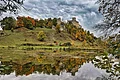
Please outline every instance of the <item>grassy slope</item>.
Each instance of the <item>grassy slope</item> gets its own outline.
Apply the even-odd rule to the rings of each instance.
[[[8,31],[6,30],[5,32],[7,35],[0,37],[0,46],[16,46],[17,44],[30,43],[39,44],[43,44],[46,43],[44,44],[53,43],[55,41],[61,42],[59,41],[64,42],[71,41],[71,40],[69,36],[70,35],[66,33],[62,33],[58,34],[55,32],[55,30],[43,28],[38,28],[34,30],[29,30],[21,32],[14,32]],[[44,42],[41,42],[37,40],[37,34],[40,30],[41,32],[41,30],[45,32],[47,36],[47,37]]]
[[[19,32],[16,31],[12,32],[8,30],[5,31],[5,32],[7,35],[0,37],[0,47],[6,47],[11,46],[15,47],[13,46],[17,47],[15,46],[20,45],[26,43],[36,44],[40,44],[48,45],[52,44],[56,46],[52,46],[54,47],[57,48],[55,47],[59,47],[61,46],[57,46],[55,44],[54,41],[57,41],[59,45],[60,43],[62,44],[66,42],[69,42],[75,45],[71,46],[74,47],[89,48],[94,48],[98,47],[99,49],[99,46],[90,46],[90,45],[86,43],[85,45],[82,44],[84,43],[79,41],[75,40],[77,41],[72,40],[71,36],[69,36],[71,35],[65,32],[57,33],[56,32],[56,31],[52,29],[42,28],[37,28],[33,30],[27,30]],[[37,39],[37,35],[39,31],[44,31],[47,37],[46,37],[44,42],[38,41]],[[45,47],[51,47],[51,46],[42,46]],[[35,47],[38,48],[38,46]],[[39,47],[41,47],[40,45]]]

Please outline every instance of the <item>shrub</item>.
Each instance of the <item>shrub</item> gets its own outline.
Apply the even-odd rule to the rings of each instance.
[[[38,35],[37,36],[38,40],[40,41],[44,41],[45,37],[46,39],[46,35],[43,31],[39,31]]]

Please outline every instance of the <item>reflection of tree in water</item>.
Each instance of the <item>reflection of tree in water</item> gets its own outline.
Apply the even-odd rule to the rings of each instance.
[[[55,64],[45,64],[35,65],[31,63],[28,63],[21,66],[19,65],[18,65],[15,67],[20,69],[16,69],[16,75],[24,75],[22,74],[28,75],[32,73],[37,71],[37,72],[45,74],[49,74],[47,75],[51,74],[56,75],[60,75],[60,73],[64,71],[72,73],[72,75],[76,75],[75,74],[78,70],[81,64],[82,65],[85,61],[86,63],[86,60],[77,58],[71,58],[67,59],[65,58],[62,60],[56,60]]]
[[[36,65],[31,62],[27,63],[23,65],[15,63],[8,61],[10,62],[3,61],[0,66],[0,70],[1,72],[0,74],[4,75],[5,74],[9,74],[15,71],[16,75],[16,76],[21,75],[27,75],[37,72],[45,74],[49,74],[47,75],[51,74],[55,75],[59,75],[63,72],[68,72],[72,74],[74,76],[75,74],[81,66],[82,65],[84,65],[82,64],[86,62],[90,59],[82,58],[76,58],[64,57],[60,58],[62,57],[58,58],[55,58],[55,63],[51,64],[42,64]]]
[[[9,61],[10,62],[6,61],[8,62],[4,61],[6,62],[1,62],[0,67],[0,74],[4,75],[5,74],[9,74],[15,71],[14,70],[13,68],[12,68],[14,63],[13,63]]]
[[[109,56],[101,56],[97,57],[92,61],[95,66],[99,68],[107,70],[105,71],[110,74],[108,79],[106,79],[109,80],[109,79],[112,80],[119,80],[120,78],[120,55],[114,55],[114,56],[110,54]]]
[[[88,62],[92,60],[96,54],[90,55],[86,53],[82,54],[80,52],[79,57],[67,56],[57,56],[53,57],[52,61],[53,60],[54,60],[53,63],[50,62],[51,60],[50,61],[48,57],[48,60],[45,57],[44,59],[45,55],[44,54],[41,58],[41,55],[39,59],[40,61],[41,60],[42,63],[41,64],[38,60],[38,63],[36,64],[32,62],[28,62],[27,60],[28,63],[21,64],[12,62],[13,61],[2,61],[0,67],[0,72],[1,70],[0,74],[2,75],[9,74],[15,71],[16,75],[16,76],[21,75],[27,75],[38,72],[39,73],[47,74],[58,75],[62,74],[62,72],[67,72],[74,76],[77,71],[78,73],[78,70],[83,64],[84,63]],[[48,63],[45,64],[44,62],[45,60],[46,59],[46,61],[48,61]]]

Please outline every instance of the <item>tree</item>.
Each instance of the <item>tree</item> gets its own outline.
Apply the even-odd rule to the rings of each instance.
[[[18,10],[18,8],[19,10],[22,5],[23,5],[23,1],[25,0],[1,0],[0,3],[0,15],[2,15],[2,12],[7,12],[8,11],[16,13]]]
[[[47,28],[52,28],[53,25],[52,21],[48,21]]]
[[[41,28],[45,27],[44,22],[43,18],[42,20],[41,18],[38,23],[40,25],[37,27],[41,27]]]
[[[59,33],[61,32],[60,27],[60,25],[58,23],[55,28],[56,32]]]
[[[70,23],[66,23],[65,26],[67,32],[71,34],[72,34],[72,28],[75,28],[74,25],[73,25]]]
[[[40,41],[44,41],[45,37],[46,39],[46,35],[43,31],[39,31],[39,33],[37,35],[38,40]]]
[[[57,18],[54,18],[52,21],[54,26],[58,25],[57,24]]]
[[[34,18],[32,18],[28,16],[27,19],[31,21],[33,28],[35,26],[35,22]]]
[[[24,18],[19,16],[17,18],[17,27],[24,27],[24,23],[22,19]]]
[[[24,23],[24,27],[25,27],[32,30],[33,29],[33,25],[31,21],[32,20],[30,20],[26,18],[25,17],[23,21]]]
[[[21,16],[17,17],[17,26],[20,27],[25,27],[32,30],[33,28],[34,30],[35,23],[34,19],[30,17],[19,17]]]
[[[10,30],[16,27],[17,25],[16,24],[16,20],[12,17],[6,17],[1,21],[1,25],[4,25],[3,29],[8,30]]]
[[[102,14],[104,18],[104,19],[103,23],[99,24],[98,23],[95,27],[96,29],[101,31],[105,33],[105,35],[109,35],[113,32],[120,28],[120,0],[98,0],[99,6],[99,12],[102,13]]]

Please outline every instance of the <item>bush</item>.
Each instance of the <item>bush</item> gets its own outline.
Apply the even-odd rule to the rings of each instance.
[[[45,37],[46,39],[46,34],[42,31],[40,31],[37,36],[38,40],[40,41],[44,41]]]

